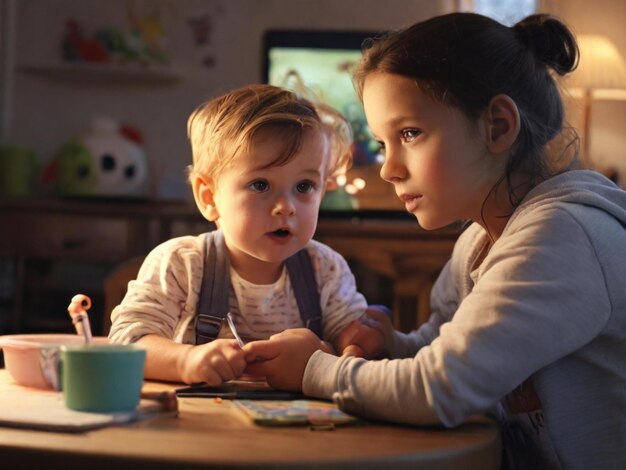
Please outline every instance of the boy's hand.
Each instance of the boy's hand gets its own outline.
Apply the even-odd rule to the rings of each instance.
[[[392,345],[393,331],[389,317],[383,312],[376,308],[368,308],[361,318],[350,323],[343,329],[335,341],[336,349],[343,355],[347,355],[372,359],[388,356]]]
[[[278,389],[294,391],[301,391],[304,372],[309,359],[314,352],[321,349],[327,352],[328,348],[310,329],[305,328],[287,330],[272,336],[269,340],[255,341],[246,344],[243,349],[246,359],[249,363],[246,372],[256,376],[265,376],[269,385]]]
[[[225,339],[217,339],[208,343],[191,347],[182,359],[181,370],[181,375],[184,382],[189,384],[191,383],[204,382],[211,386],[215,386],[219,385],[223,382],[237,378],[242,374],[247,364],[244,353],[235,340]]]

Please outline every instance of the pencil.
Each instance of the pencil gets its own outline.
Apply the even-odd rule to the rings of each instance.
[[[233,320],[232,315],[229,311],[226,316],[227,322],[230,329],[233,335],[237,341],[240,347],[244,348],[243,347],[245,344],[239,335],[237,331]]]

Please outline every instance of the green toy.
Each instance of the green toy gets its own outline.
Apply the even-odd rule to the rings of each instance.
[[[145,197],[149,196],[148,164],[146,156],[140,145],[142,135],[135,129],[121,125],[109,119],[102,118],[93,122],[87,131],[63,144],[53,157],[43,174],[42,182],[56,194],[63,196]]]
[[[75,196],[83,196],[91,194],[96,184],[96,176],[91,155],[87,147],[78,141],[73,139],[64,144],[59,150],[57,156],[57,177],[54,183],[54,191],[60,195]]]

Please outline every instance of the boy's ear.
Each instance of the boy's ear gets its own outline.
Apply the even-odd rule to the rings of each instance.
[[[214,222],[219,218],[219,214],[215,205],[213,186],[210,180],[200,175],[195,175],[192,179],[192,188],[195,201],[198,208],[202,215],[208,220]]]
[[[486,139],[487,147],[492,154],[501,154],[507,152],[513,145],[516,140],[520,130],[520,119],[518,107],[508,95],[500,94],[492,98],[486,110],[485,118],[486,122]]]

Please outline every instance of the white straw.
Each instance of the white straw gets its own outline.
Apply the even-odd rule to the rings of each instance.
[[[78,294],[73,297],[69,306],[68,305],[68,310],[78,335],[80,335],[84,337],[86,343],[92,343],[92,335],[88,316],[86,311],[91,307],[91,299],[87,296],[83,294]]]

